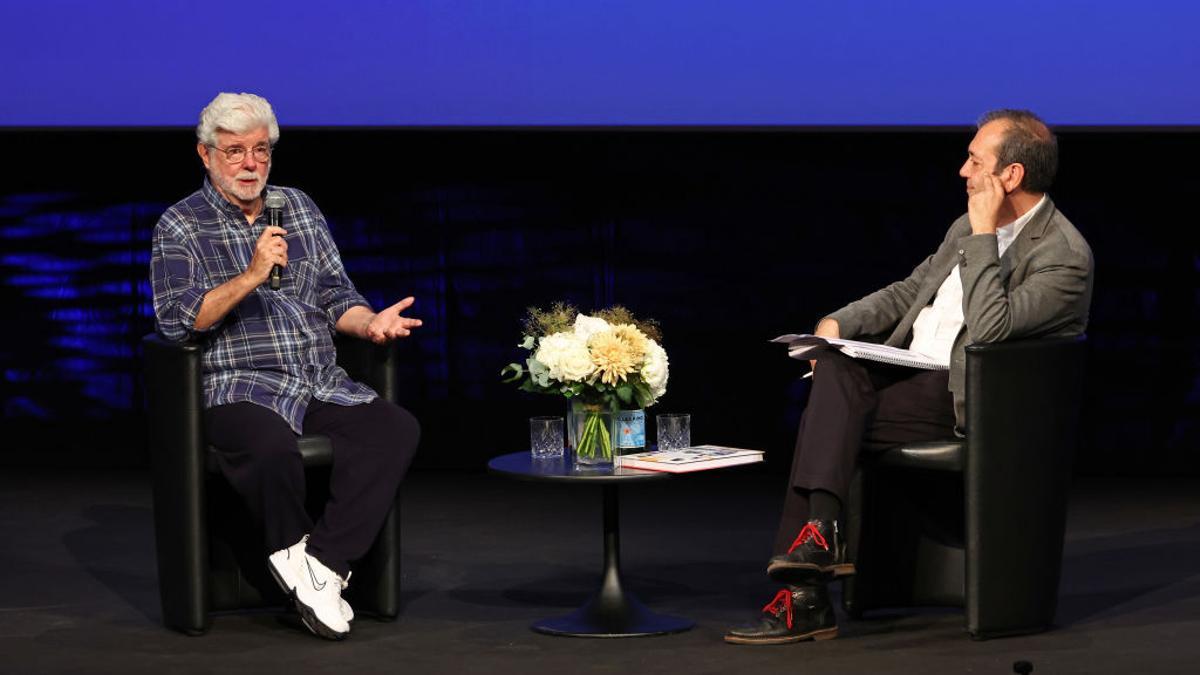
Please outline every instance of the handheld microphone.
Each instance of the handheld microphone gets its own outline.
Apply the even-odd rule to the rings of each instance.
[[[264,203],[267,213],[268,226],[282,227],[282,210],[286,203],[283,194],[277,191],[272,191],[267,194]],[[277,264],[272,267],[269,278],[269,282],[271,290],[279,290],[281,286],[282,267]]]

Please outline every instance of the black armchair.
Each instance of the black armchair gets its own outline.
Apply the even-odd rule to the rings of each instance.
[[[202,434],[201,345],[169,342],[153,334],[144,337],[146,395],[153,480],[154,508],[159,585],[164,625],[196,636],[207,631],[212,611],[285,603],[285,598],[267,570],[262,536],[238,496],[220,474],[211,451]],[[400,563],[399,506],[394,506],[370,551],[356,564],[347,597],[357,612],[371,614],[382,620],[393,620],[399,613]],[[355,379],[371,386],[383,399],[396,401],[395,349],[341,336],[337,340],[338,363]],[[328,497],[328,473],[332,460],[332,446],[325,436],[304,435],[298,444],[306,467],[308,507],[316,515]]]
[[[1057,603],[1069,486],[1081,397],[1086,341],[1083,336],[968,346],[966,350],[967,439],[911,444],[864,459],[850,490],[845,521],[848,553],[858,572],[844,582],[843,606],[853,618],[872,608],[920,605],[964,605],[966,629],[975,639],[1039,632],[1052,625]]]

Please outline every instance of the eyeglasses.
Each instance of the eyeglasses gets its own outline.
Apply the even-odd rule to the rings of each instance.
[[[220,152],[224,153],[226,162],[230,164],[239,164],[243,162],[247,153],[247,149],[241,146],[233,146],[229,148],[222,149],[214,145],[207,146]],[[254,146],[250,151],[256,162],[269,162],[273,150],[271,146],[266,144],[261,144]]]

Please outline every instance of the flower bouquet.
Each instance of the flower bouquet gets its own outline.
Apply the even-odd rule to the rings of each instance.
[[[616,306],[588,315],[581,314],[570,304],[558,303],[547,309],[531,308],[524,323],[523,339],[519,346],[531,353],[524,363],[511,363],[501,370],[505,382],[517,382],[521,390],[563,396],[571,402],[573,416],[579,422],[568,426],[577,462],[585,464],[613,462],[613,431],[607,421],[618,410],[650,407],[665,393],[668,376],[668,359],[665,351],[658,342],[661,338],[656,322],[636,319],[625,307]]]

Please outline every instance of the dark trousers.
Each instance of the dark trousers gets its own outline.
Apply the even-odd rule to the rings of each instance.
[[[362,557],[369,550],[395,500],[397,489],[413,458],[419,437],[419,424],[408,411],[382,399],[355,406],[342,406],[312,399],[303,418],[303,433],[330,437],[333,455],[328,501],[321,517],[315,524],[305,508],[305,476],[296,435],[282,417],[267,408],[246,402],[217,406],[204,411],[205,434],[211,445],[217,448],[219,468],[263,528],[268,553],[291,546],[309,533],[306,551],[345,579],[350,569],[349,562]]]
[[[776,554],[785,552],[809,517],[808,492],[817,489],[833,493],[844,505],[860,453],[883,450],[910,442],[953,438],[955,421],[952,396],[948,390],[948,372],[894,366],[850,358],[836,352],[820,358],[814,373],[809,401],[801,420],[792,464],[791,475],[775,545]]]

